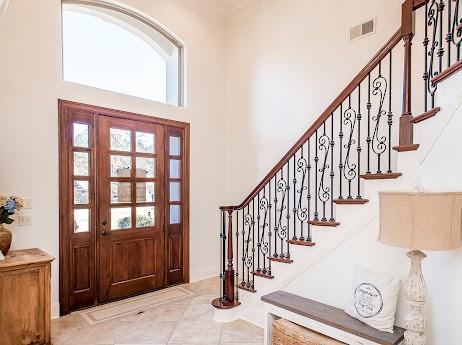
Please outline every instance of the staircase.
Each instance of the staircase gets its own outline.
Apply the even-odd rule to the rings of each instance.
[[[460,0],[407,0],[403,3],[401,27],[358,74],[240,205],[221,207],[220,256],[220,296],[211,302],[217,310],[232,310],[248,300],[260,287],[266,290],[276,289],[291,274],[295,274],[308,263],[306,259],[297,269],[285,269],[288,265],[297,266],[297,261],[311,251],[322,254],[318,246],[330,246],[332,251],[339,239],[327,239],[345,221],[348,226],[358,228],[368,222],[368,215],[378,213],[378,191],[385,187],[390,189],[399,177],[402,181],[399,188],[415,186],[411,167],[397,155],[408,155],[419,149],[419,144],[414,143],[414,125],[436,116],[442,109],[438,107],[436,95],[441,82],[462,70],[462,4]],[[351,208],[365,208],[364,219],[351,219]],[[415,44],[416,38],[421,38],[422,45]],[[374,187],[374,180],[381,183]]]

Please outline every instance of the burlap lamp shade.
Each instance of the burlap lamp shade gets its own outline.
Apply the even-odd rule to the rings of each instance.
[[[462,243],[462,193],[421,193],[399,192],[381,192],[380,197],[380,227],[379,242],[392,246],[410,249],[429,250],[452,250],[461,247]]]

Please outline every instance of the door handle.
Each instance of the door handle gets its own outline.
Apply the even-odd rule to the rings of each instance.
[[[109,231],[102,231],[101,234],[103,236],[108,236],[109,235]]]

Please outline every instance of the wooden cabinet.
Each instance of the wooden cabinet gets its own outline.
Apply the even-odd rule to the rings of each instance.
[[[0,345],[51,344],[51,291],[50,287],[51,271],[51,263],[54,258],[38,249],[28,249],[10,252],[4,261],[0,261]]]

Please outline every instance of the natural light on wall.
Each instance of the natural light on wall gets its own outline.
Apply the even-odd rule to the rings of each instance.
[[[63,76],[65,81],[76,83],[111,91],[174,105],[182,105],[181,74],[181,66],[182,46],[164,31],[146,20],[140,20],[138,13],[135,17],[130,11],[121,10],[103,1],[79,1],[63,1],[62,19],[63,23]]]

